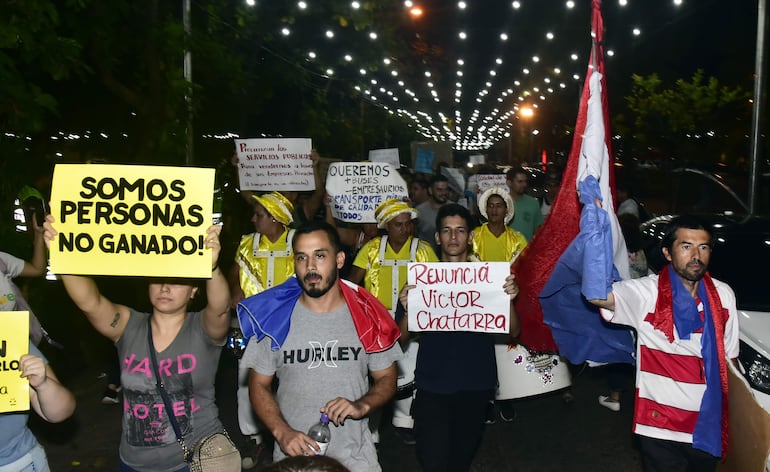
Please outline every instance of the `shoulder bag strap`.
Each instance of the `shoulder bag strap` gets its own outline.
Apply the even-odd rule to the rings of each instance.
[[[162,382],[155,351],[151,323],[151,316],[148,316],[148,345],[154,374],[156,378],[156,385],[164,403],[167,416],[176,436],[177,440],[183,451],[183,459],[188,463],[191,457],[191,452],[186,445],[179,425],[172,413],[173,411],[170,399],[166,390]]]

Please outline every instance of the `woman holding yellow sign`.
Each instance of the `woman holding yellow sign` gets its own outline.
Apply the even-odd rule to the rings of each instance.
[[[212,274],[206,281],[207,306],[200,312],[188,312],[188,306],[199,290],[192,279],[165,278],[151,279],[148,290],[153,313],[142,313],[126,306],[111,302],[102,295],[93,279],[84,276],[62,275],[64,286],[72,300],[80,308],[97,331],[115,343],[121,362],[121,379],[124,395],[123,429],[120,447],[120,471],[188,471],[185,455],[201,439],[223,430],[215,403],[214,381],[220,355],[229,327],[229,309],[230,297],[227,281],[217,265],[220,248],[220,226],[210,226],[205,237],[205,247],[211,250]],[[47,216],[44,237],[49,246],[57,234],[52,216]],[[233,445],[238,464],[240,459]]]

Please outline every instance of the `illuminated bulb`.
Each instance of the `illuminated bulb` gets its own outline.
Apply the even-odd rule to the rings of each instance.
[[[431,77],[431,73],[428,71],[427,71],[424,73],[425,77]]]
[[[508,39],[508,35],[505,33],[501,33],[500,35],[500,39],[503,41],[507,41]]]
[[[385,58],[384,57],[383,62],[385,65],[389,65],[391,64],[391,60],[389,58]]]
[[[674,0],[674,5],[678,6],[682,5],[683,1],[681,0]]]
[[[367,71],[365,69],[361,68],[360,70],[359,68],[359,73],[362,75],[366,75]]]
[[[290,35],[290,31],[289,29],[284,27],[284,28],[281,29],[281,33],[285,36],[286,36]]]
[[[622,6],[626,6],[628,2],[626,1],[628,0],[619,0],[619,5]]]
[[[501,65],[503,61],[502,60],[501,58],[498,58],[495,60],[496,64]]]
[[[375,32],[370,32],[369,34],[369,38],[372,40],[376,40],[378,36],[377,35]]]
[[[458,4],[458,8],[461,8],[459,9],[464,10],[467,6],[466,2],[462,1],[461,0]]]
[[[638,36],[641,34],[641,30],[637,27],[632,30],[633,35]]]
[[[549,40],[553,40],[554,38],[554,34],[550,32],[546,33],[546,38]]]
[[[460,32],[458,35],[458,36],[460,39],[465,40],[467,38],[467,34],[464,32]]]
[[[570,9],[574,8],[575,4],[575,2],[573,0],[569,0],[566,2],[566,6],[569,10]]]
[[[327,68],[326,71],[327,75],[332,75],[334,74],[334,70],[330,68]]]
[[[334,32],[330,30],[328,30],[325,32],[325,36],[330,39],[334,37]]]
[[[537,56],[533,56],[532,58],[533,62],[538,63],[540,60],[541,59]]]
[[[297,5],[301,10],[305,10],[307,7],[307,3],[303,1],[299,1]]]
[[[578,59],[578,55],[576,53],[572,53],[570,56],[570,57],[573,61],[577,61]]]
[[[463,59],[459,59],[458,58],[457,63],[459,66],[463,66],[464,65],[464,61]]]
[[[530,73],[529,69],[525,68],[521,71],[526,75],[528,75]]]
[[[354,9],[359,9],[361,5],[360,4],[358,1],[354,1],[351,3],[351,7]]]
[[[249,6],[254,6],[256,3],[256,1],[254,0],[246,0],[246,4]]]
[[[562,73],[561,72],[560,68],[554,68],[554,73],[558,75],[558,74]]]
[[[607,55],[611,57],[615,55],[614,50],[608,50],[607,53]]]
[[[352,56],[350,54],[346,54],[344,57],[345,61],[350,62],[353,60]]]
[[[315,52],[311,51],[309,52],[308,53],[308,57],[312,59],[315,59],[317,56]]]
[[[522,4],[518,1],[514,1],[512,4],[512,7],[515,9],[519,9],[521,5]]]

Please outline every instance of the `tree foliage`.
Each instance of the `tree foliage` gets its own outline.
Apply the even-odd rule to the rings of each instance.
[[[702,70],[698,70],[689,80],[681,79],[668,89],[656,73],[648,76],[632,75],[633,86],[631,94],[625,98],[629,114],[623,115],[616,129],[627,130],[638,149],[647,148],[656,150],[665,157],[671,157],[688,160],[696,159],[718,159],[723,154],[728,154],[733,158],[739,157],[743,151],[740,145],[748,131],[751,108],[749,100],[750,94],[741,87],[731,87],[723,85],[714,77],[706,77]]]

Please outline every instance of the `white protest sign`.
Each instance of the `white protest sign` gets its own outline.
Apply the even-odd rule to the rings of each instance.
[[[332,201],[330,207],[335,218],[344,222],[375,223],[374,212],[378,205],[386,200],[394,198],[401,200],[408,196],[407,184],[400,175],[390,164],[369,162],[336,162],[329,165],[326,183],[326,191]]]
[[[500,186],[507,187],[506,174],[478,174],[477,176],[478,194],[492,187],[496,186]]]
[[[369,151],[369,161],[374,162],[384,163],[388,163],[392,165],[394,169],[398,169],[400,167],[400,163],[399,152],[398,148],[391,148],[387,149],[377,149]]]
[[[490,333],[508,333],[510,329],[510,298],[503,290],[505,279],[510,273],[510,265],[506,262],[479,262],[457,263],[409,263],[408,268],[408,284],[416,286],[408,292],[408,331],[464,331]]]
[[[303,191],[316,189],[312,162],[310,157],[312,145],[310,138],[260,138],[258,139],[236,139],[235,143],[238,160],[238,170],[241,190],[269,191],[276,190]]]

